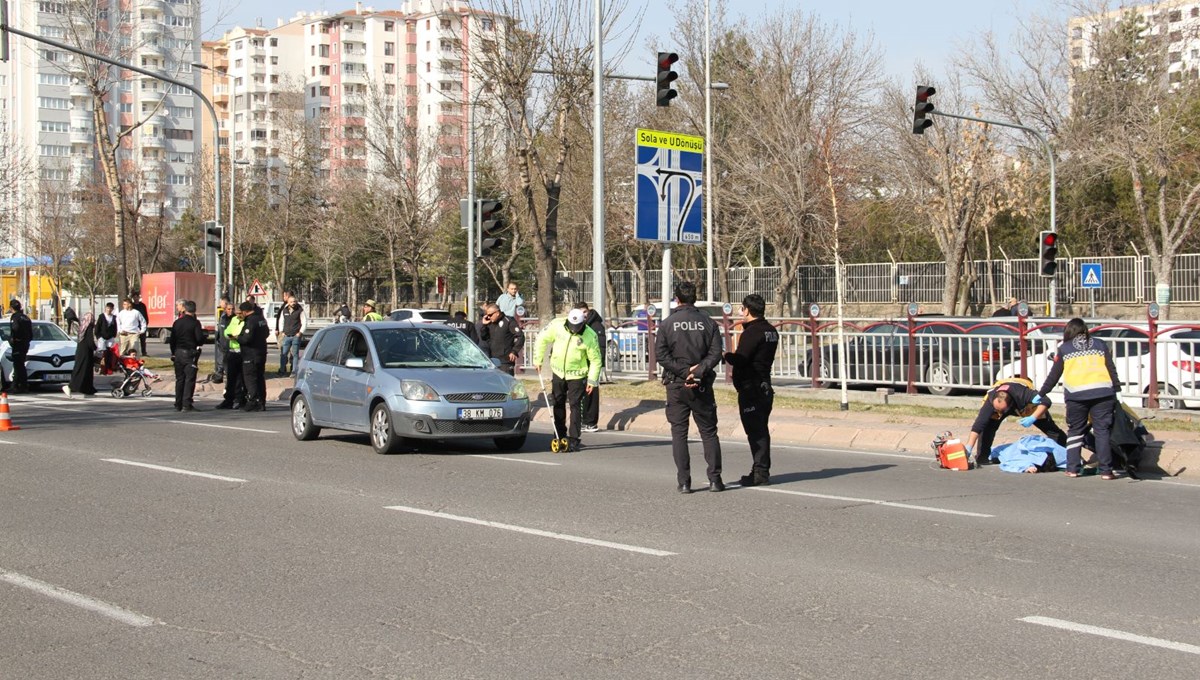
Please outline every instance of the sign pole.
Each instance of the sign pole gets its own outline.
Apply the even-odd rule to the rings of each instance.
[[[663,242],[662,273],[661,281],[662,291],[662,318],[664,321],[671,311],[670,303],[673,298],[672,285],[672,275],[671,271],[672,263],[672,246],[671,242]]]

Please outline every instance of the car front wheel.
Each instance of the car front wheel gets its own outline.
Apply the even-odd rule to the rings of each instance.
[[[292,430],[296,439],[302,441],[309,441],[314,439],[320,434],[321,428],[314,426],[311,412],[304,396],[298,396],[292,403]]]
[[[929,384],[928,388],[931,394],[938,396],[948,396],[954,393],[954,388],[949,385],[952,383],[951,370],[947,364],[940,362],[934,362],[929,368],[927,372],[926,380]]]
[[[397,435],[392,426],[390,412],[385,403],[379,403],[371,410],[370,429],[370,439],[375,452],[381,454],[389,454],[396,453],[402,445],[404,439]]]

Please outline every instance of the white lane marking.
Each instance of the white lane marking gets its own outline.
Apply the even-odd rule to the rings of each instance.
[[[0,440],[0,444],[16,445],[15,444],[17,443],[5,440]]]
[[[223,429],[260,433],[269,434],[279,434],[278,431],[250,428],[222,425],[217,424],[191,421],[168,420],[162,419],[156,419],[171,423]]]
[[[76,593],[42,581],[10,571],[0,570],[0,580],[36,592],[40,594],[102,615],[128,625],[138,627],[147,627],[157,623],[154,619],[82,594]]]
[[[1200,646],[1144,636],[1117,630],[1040,616],[1029,616],[1017,620],[1024,622],[1071,631],[1126,641],[1192,654],[1200,655]]]
[[[467,454],[472,457],[513,462],[551,466],[558,466],[562,465],[561,463],[541,461],[492,455],[474,454]]]
[[[904,509],[916,510],[955,515],[980,518],[994,518],[994,515],[909,504],[890,501],[803,492],[777,488],[759,487],[750,487],[752,490],[801,496],[858,503],[887,506]]]
[[[544,537],[597,546],[656,556],[670,556],[676,553],[649,548],[547,531],[473,518],[432,511],[406,506],[386,506],[385,509],[393,510],[432,517],[445,519]]]
[[[244,479],[229,477],[174,468],[113,458],[100,459],[104,462],[109,462],[146,468],[161,471],[199,477],[221,481],[240,482],[248,482]]]

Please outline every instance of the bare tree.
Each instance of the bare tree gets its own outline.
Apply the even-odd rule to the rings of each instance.
[[[540,0],[534,3],[501,0],[494,5],[495,14],[513,19],[493,36],[478,38],[492,40],[487,58],[475,61],[474,75],[494,89],[495,97],[483,103],[493,104],[504,122],[516,169],[512,192],[521,220],[529,229],[534,254],[538,317],[551,318],[554,314],[553,291],[558,252],[559,212],[564,171],[571,149],[584,140],[571,137],[572,119],[580,114],[576,107],[585,102],[590,91],[592,51],[590,11],[592,3],[585,0]],[[625,6],[623,2],[606,3],[601,21],[604,35],[613,35],[616,20]],[[534,75],[534,68],[553,70],[549,75]]]

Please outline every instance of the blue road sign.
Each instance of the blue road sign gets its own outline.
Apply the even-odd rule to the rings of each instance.
[[[636,219],[635,224],[635,239],[642,240],[675,243],[698,244],[703,242],[702,220],[703,210],[703,166],[704,140],[700,137],[638,128],[636,132],[637,172],[635,187]]]
[[[1080,269],[1081,283],[1081,287],[1087,289],[1095,289],[1102,288],[1102,265],[1097,263],[1095,264],[1082,264]]]

